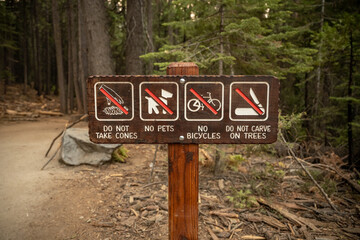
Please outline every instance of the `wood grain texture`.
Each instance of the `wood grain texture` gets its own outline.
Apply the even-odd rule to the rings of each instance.
[[[199,181],[198,160],[198,144],[168,144],[169,171],[168,199],[169,203],[169,239],[173,240],[184,239],[192,240],[194,239],[198,239],[198,185]]]
[[[199,149],[198,144],[168,144],[168,154],[169,164],[168,168],[169,174],[168,173],[169,221],[169,240],[186,240],[198,240],[198,182],[199,184],[198,155]],[[167,71],[167,75],[199,75],[199,70],[195,63],[173,63],[168,66]]]

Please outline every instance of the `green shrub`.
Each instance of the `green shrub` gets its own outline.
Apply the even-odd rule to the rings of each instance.
[[[237,191],[235,189],[232,196],[227,196],[230,202],[234,204],[235,208],[248,208],[260,206],[255,197],[256,196],[250,195],[253,193],[248,189],[244,190],[246,191],[241,190]]]
[[[127,152],[129,151],[125,148],[126,147],[121,146],[117,148],[116,148],[112,154],[112,160],[118,162],[125,163],[127,158],[128,158]]]

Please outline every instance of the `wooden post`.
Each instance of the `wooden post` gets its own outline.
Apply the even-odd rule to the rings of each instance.
[[[169,240],[198,240],[198,185],[199,181],[198,158],[198,144],[168,144],[168,192],[169,214]],[[167,68],[167,75],[199,75],[199,70],[196,64],[179,62],[170,64]]]

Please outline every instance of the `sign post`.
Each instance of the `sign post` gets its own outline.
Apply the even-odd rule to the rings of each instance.
[[[169,240],[182,239],[194,240],[198,239],[198,194],[199,172],[198,167],[199,149],[198,144],[190,144],[168,143],[168,183],[169,225]],[[167,71],[167,75],[199,75],[199,70],[196,64],[192,63],[173,63],[168,66]]]
[[[168,182],[169,216],[169,240],[198,240],[198,196],[199,174],[198,163],[199,153],[198,144],[263,144],[276,142],[277,137],[279,85],[279,80],[272,76],[205,76],[199,76],[199,69],[195,63],[173,63],[168,66],[166,76],[90,76],[87,83],[89,118],[89,132],[90,140],[95,143],[129,143],[136,144],[145,143],[168,144]]]

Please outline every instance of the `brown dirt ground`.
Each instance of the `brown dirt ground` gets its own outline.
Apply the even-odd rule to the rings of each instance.
[[[150,180],[151,165],[154,155],[155,145],[127,145],[130,156],[126,164],[115,163],[107,164],[97,167],[88,166],[68,167],[54,160],[43,171],[39,170],[46,161],[44,154],[52,138],[60,132],[66,122],[66,118],[44,118],[34,122],[0,122],[0,239],[168,239],[167,210],[167,148],[162,144],[158,152],[153,179]],[[235,171],[228,169],[217,177],[212,174],[206,160],[202,156],[200,170],[199,239],[211,239],[209,232],[213,232],[221,239],[242,239],[241,236],[257,236],[261,239],[359,239],[359,197],[341,180],[332,199],[340,210],[339,214],[330,209],[316,189],[304,190],[307,181],[299,175],[291,172],[299,171],[291,160],[284,160],[279,163],[278,159],[263,156],[259,157],[252,156]],[[245,208],[235,208],[226,196],[233,196],[233,189],[251,189],[253,193],[241,199],[250,202],[249,196],[262,196],[270,202],[277,202],[288,211],[313,223],[317,227],[311,228],[287,219],[283,215],[264,205],[250,204]],[[225,151],[243,151],[244,156],[249,149],[237,149],[229,148]],[[280,221],[278,228],[272,222]],[[201,148],[210,152],[207,145]],[[283,178],[281,170],[286,174]],[[265,165],[264,160],[270,162]]]
[[[45,239],[121,240],[126,239],[168,239],[167,164],[167,151],[165,145],[161,145],[157,155],[153,178],[149,179],[155,150],[155,145],[125,145],[129,152],[128,162],[124,164],[114,162],[97,167],[84,165],[76,167],[67,166],[54,159],[43,171],[39,170],[48,160],[44,155],[52,139],[63,129],[65,124],[73,116],[59,117],[44,117],[35,111],[58,111],[59,104],[54,97],[38,97],[34,91],[29,91],[27,95],[21,94],[21,86],[10,86],[7,94],[0,99],[0,240]],[[321,156],[315,156],[316,164],[307,163],[308,168],[316,179],[329,194],[338,211],[331,209],[318,190],[291,157],[278,158],[264,153],[270,150],[269,146],[226,146],[222,148],[226,164],[219,166],[222,170],[215,176],[211,171],[214,164],[210,158],[214,155],[214,146],[202,145],[200,153],[199,214],[199,239],[334,239],[360,239],[360,195],[341,177],[332,171],[326,170],[326,166],[338,167],[342,162],[338,156],[332,153]],[[25,116],[6,114],[7,109],[19,112],[31,112]],[[348,178],[355,180],[360,178],[356,174],[341,170]],[[235,153],[239,156],[230,160],[230,155]],[[85,122],[76,127],[87,127]]]

